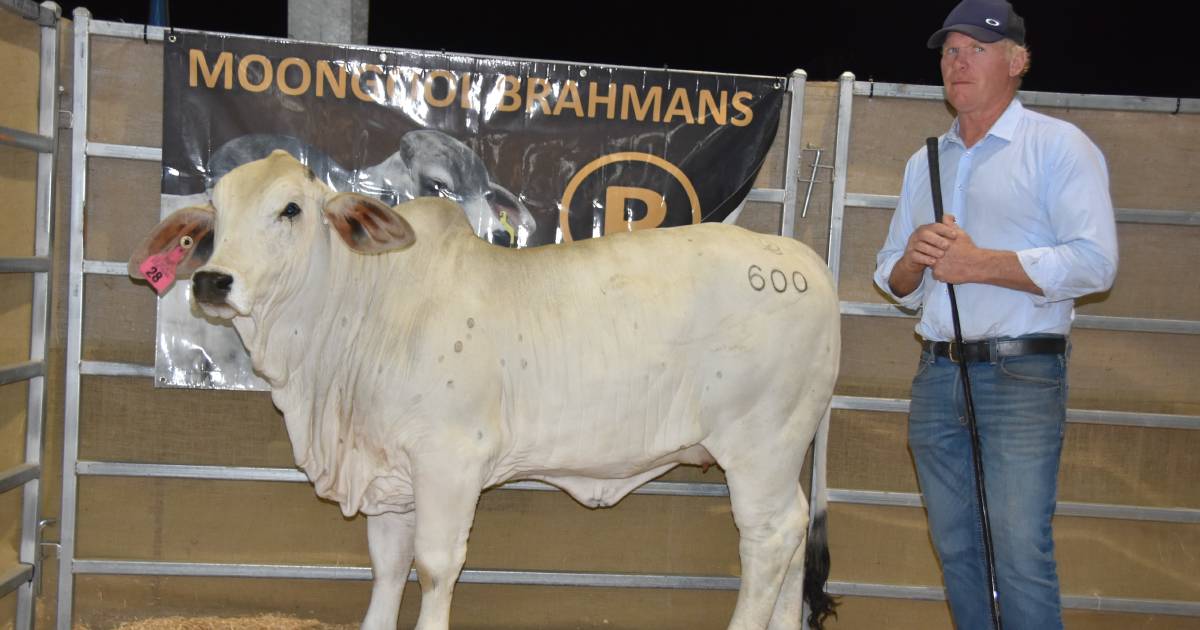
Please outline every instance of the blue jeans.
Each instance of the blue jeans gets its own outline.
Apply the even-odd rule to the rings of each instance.
[[[1066,413],[1066,355],[1052,354],[1001,358],[993,363],[984,361],[968,364],[980,440],[995,559],[995,568],[1001,615],[1005,630],[1049,630],[1062,628],[1060,591],[1053,551],[1051,520],[1056,504],[1057,480]],[[959,630],[990,629],[990,595],[975,487],[970,435],[966,422],[959,364],[924,351],[913,384],[909,423],[909,439],[928,516],[931,537],[940,560],[951,611]]]

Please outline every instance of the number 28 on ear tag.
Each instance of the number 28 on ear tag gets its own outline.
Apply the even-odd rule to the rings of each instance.
[[[177,267],[194,244],[192,237],[186,235],[180,238],[179,244],[168,252],[150,256],[139,265],[139,270],[159,295],[166,291],[175,280]]]

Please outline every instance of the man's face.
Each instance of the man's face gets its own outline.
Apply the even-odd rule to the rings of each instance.
[[[960,114],[968,114],[998,106],[1007,102],[1012,97],[1025,62],[1024,53],[1008,55],[1010,43],[1005,40],[990,43],[980,42],[963,33],[953,32],[947,36],[943,45],[940,65],[947,99]]]

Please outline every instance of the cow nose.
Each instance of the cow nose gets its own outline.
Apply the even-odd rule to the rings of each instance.
[[[193,295],[201,302],[211,304],[224,304],[233,284],[233,276],[218,272],[204,271],[194,274],[193,281]]]

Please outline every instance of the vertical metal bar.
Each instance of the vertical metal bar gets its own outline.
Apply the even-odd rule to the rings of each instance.
[[[833,183],[827,262],[832,272],[835,286],[839,283],[846,187],[847,163],[854,81],[854,74],[846,72],[839,78],[839,95]],[[828,407],[814,436],[812,478],[810,489],[810,514],[815,515],[824,510],[826,505],[827,476],[826,472],[828,435],[831,411]],[[807,625],[808,609],[804,605],[804,618]]]
[[[74,10],[74,75],[72,112],[71,211],[69,259],[68,324],[66,351],[62,481],[62,495],[57,623],[58,630],[71,630],[73,607],[74,565],[78,479],[76,468],[78,458],[80,371],[83,307],[84,210],[87,170],[86,146],[88,123],[88,91],[91,17],[88,9],[78,8]]]
[[[848,71],[840,76],[839,83],[838,116],[835,148],[833,184],[828,252],[828,262],[833,274],[835,285],[840,281],[840,263],[847,182],[848,158],[853,97],[854,75]]]
[[[787,146],[785,157],[785,175],[780,234],[790,238],[795,238],[795,229],[798,177],[803,145],[802,140],[804,104],[807,75],[805,71],[798,69],[791,74],[789,85],[791,96]]]
[[[52,139],[52,152],[38,154],[34,256],[51,258],[54,220],[54,174],[57,154],[59,18],[62,12],[57,5],[47,1],[42,7],[52,12],[55,18],[52,24],[41,26],[38,134]],[[36,613],[36,586],[41,575],[38,523],[40,508],[41,467],[48,374],[47,370],[42,376],[31,379],[28,386],[25,463],[39,466],[38,478],[26,484],[23,491],[23,512],[19,561],[34,567],[32,580],[18,588],[16,630],[32,630]],[[47,361],[52,290],[52,271],[34,274],[31,310],[30,361]]]

